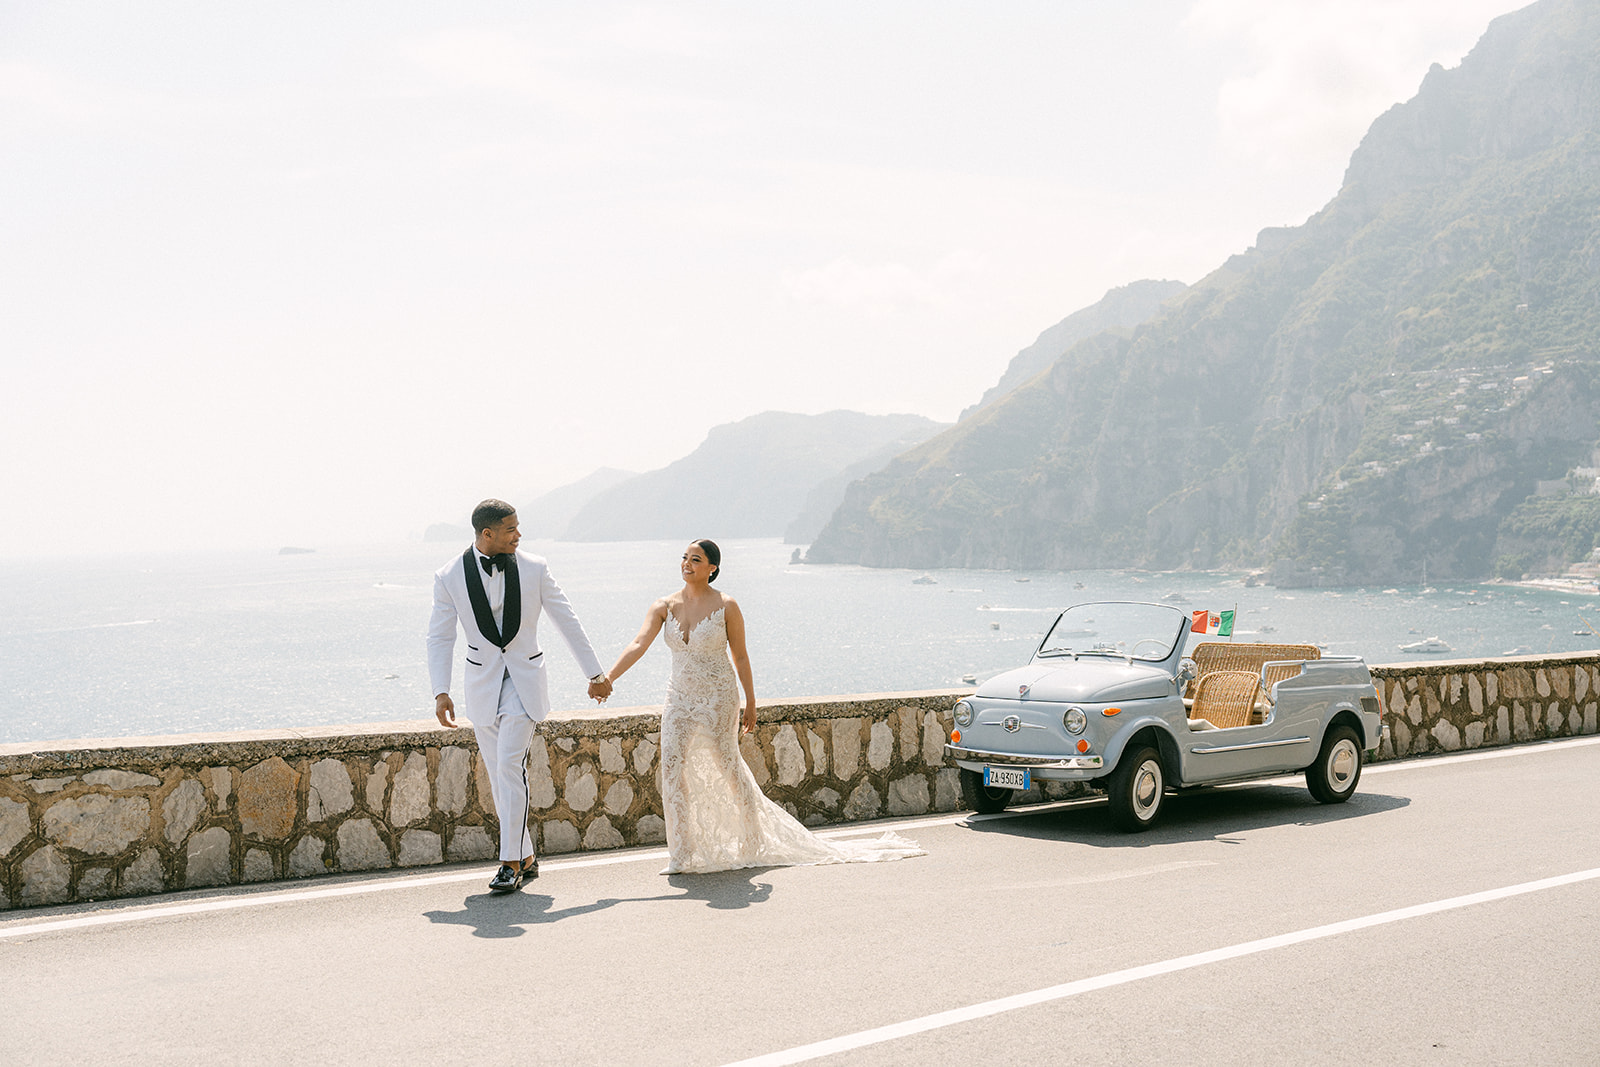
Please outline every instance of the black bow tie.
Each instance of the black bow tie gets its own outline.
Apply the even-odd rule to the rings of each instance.
[[[480,556],[480,563],[487,575],[492,576],[496,568],[503,570],[507,569],[510,554],[499,554],[492,556]]]

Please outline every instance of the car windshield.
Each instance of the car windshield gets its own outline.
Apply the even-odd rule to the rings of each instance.
[[[1040,646],[1038,657],[1050,657],[1088,655],[1108,655],[1155,662],[1166,659],[1183,633],[1188,618],[1176,608],[1150,604],[1114,602],[1073,605],[1061,614]]]

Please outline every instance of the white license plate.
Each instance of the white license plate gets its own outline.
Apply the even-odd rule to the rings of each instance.
[[[1026,790],[1031,787],[1031,773],[1026,767],[1008,767],[986,766],[984,772],[984,785],[993,788],[1008,788]]]

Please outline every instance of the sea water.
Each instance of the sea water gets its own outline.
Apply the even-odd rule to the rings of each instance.
[[[133,555],[0,562],[0,743],[432,719],[425,649],[434,571],[465,546],[411,544],[321,548],[313,553],[233,552]],[[1242,575],[1216,572],[911,570],[792,564],[792,547],[768,539],[726,542],[718,587],[741,602],[758,697],[787,698],[954,687],[1025,663],[1056,613],[1071,603],[1100,600],[1164,601],[1187,612],[1237,610],[1237,639],[1322,644],[1328,654],[1357,654],[1373,664],[1429,658],[1399,648],[1436,635],[1463,657],[1600,648],[1600,600],[1589,594],[1486,584],[1436,584],[1435,588],[1280,589],[1246,585]],[[523,541],[523,549],[546,557],[607,668],[638,630],[653,599],[678,589],[679,542],[579,543]],[[589,707],[582,673],[553,625],[540,628],[555,709]],[[619,682],[608,708],[659,705],[666,689],[667,651],[658,645]],[[463,642],[458,640],[452,691],[460,703]]]

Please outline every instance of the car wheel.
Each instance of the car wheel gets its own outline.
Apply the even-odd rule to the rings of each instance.
[[[961,768],[960,775],[960,785],[963,806],[979,813],[989,814],[1001,812],[1006,808],[1013,798],[1014,790],[1008,788],[990,787],[984,784],[983,773]]]
[[[1356,733],[1350,727],[1341,725],[1330,729],[1325,736],[1316,762],[1305,770],[1308,788],[1315,799],[1324,804],[1343,803],[1355,792],[1362,770],[1363,752]]]
[[[1141,832],[1154,824],[1162,808],[1165,792],[1164,772],[1157,749],[1145,746],[1124,754],[1108,781],[1111,820],[1119,829],[1129,832]]]

